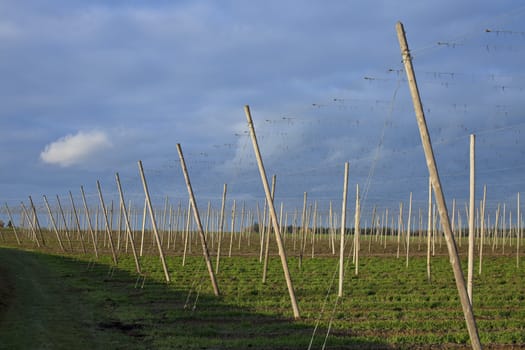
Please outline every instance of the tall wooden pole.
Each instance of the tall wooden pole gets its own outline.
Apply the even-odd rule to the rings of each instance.
[[[434,190],[440,216],[441,224],[444,231],[450,262],[452,266],[456,283],[473,349],[482,349],[480,341],[476,322],[472,310],[466,287],[465,281],[455,241],[453,236],[444,196],[442,189],[437,167],[434,156],[429,133],[427,127],[424,112],[419,93],[404,29],[403,24],[399,21],[396,26],[401,52],[413,102],[418,125],[428,168],[432,181],[432,186]]]
[[[303,250],[304,244],[307,228],[306,212],[307,202],[307,192],[304,192],[303,201],[303,205],[301,227],[300,251],[298,252],[300,253],[299,258],[299,268],[302,268]]]
[[[21,242],[16,230],[16,226],[12,216],[11,212],[7,203],[5,203],[5,205],[8,215],[10,221],[11,221],[14,234],[17,241],[18,245],[21,245]]]
[[[234,198],[233,202],[233,206],[232,206],[230,231],[231,233],[230,238],[229,251],[228,256],[231,257],[232,253],[233,240],[235,229],[235,223],[236,205],[236,201]]]
[[[249,106],[247,104],[244,108],[249,128],[255,155],[256,157],[260,174],[265,193],[266,199],[269,209],[271,217],[280,257],[289,294],[291,300],[294,317],[296,319],[300,319],[300,314],[291,277],[289,272],[285,249],[281,237],[280,228],[278,223],[277,216],[271,194],[262,158],[257,141],[255,130],[253,123]]]
[[[142,222],[141,236],[140,251],[140,255],[142,258],[143,254],[144,240],[146,223],[147,215],[147,199],[145,196],[144,204]]]
[[[468,224],[469,228],[468,243],[468,261],[467,284],[467,289],[470,301],[472,306],[473,271],[474,267],[474,256],[475,234],[475,135],[471,133],[470,138],[470,181],[469,204],[469,211]]]
[[[520,194],[518,191],[517,198],[517,226],[516,234],[517,238],[516,253],[516,267],[519,268],[519,263],[520,259],[519,255],[520,249],[520,238],[522,232],[521,217],[520,198]]]
[[[270,233],[271,233],[269,229],[268,230],[265,238],[265,249],[263,267],[262,283],[264,284],[266,283],[267,273],[269,254]],[[272,176],[271,190],[272,202],[274,199],[275,190],[276,182],[276,175]]]
[[[119,193],[119,195],[125,222],[126,230],[130,244],[131,244],[132,252],[134,259],[136,267],[137,272],[140,276],[142,274],[141,269],[140,263],[138,258],[135,246],[128,214],[126,207],[120,180],[118,172],[115,176],[116,178],[116,182]]]
[[[411,226],[412,206],[412,192],[410,192],[409,205],[408,217],[407,224],[407,228],[406,247],[406,267],[410,266],[409,265],[409,254],[410,246]]]
[[[479,257],[479,274],[481,275],[482,271],[483,255],[483,249],[485,238],[485,214],[486,192],[486,185],[484,185],[483,192],[483,199],[481,203],[480,214],[480,236]]]
[[[30,205],[33,213],[34,219],[34,226],[36,230],[36,232],[39,235],[42,242],[43,247],[44,246],[46,245],[42,232],[40,224],[38,218],[35,205],[34,204],[31,196],[29,196]],[[36,238],[36,233],[35,235]],[[37,240],[38,242],[38,237]]]
[[[355,275],[358,276],[359,266],[359,261],[360,239],[360,213],[359,190],[359,186],[357,183],[356,188],[356,202],[355,206],[354,229],[354,237],[355,241],[354,245],[355,253]],[[372,233],[370,233],[370,238],[371,240]],[[373,229],[373,222],[371,226]]]
[[[427,276],[428,282],[431,282],[431,249],[432,227],[432,185],[430,177],[429,176],[428,197],[428,210],[427,233]]]
[[[224,226],[225,210],[225,206],[227,190],[227,184],[224,184],[223,188],[223,192],[221,208],[221,212],[219,221],[218,234],[218,240],[217,251],[216,262],[215,273],[219,272],[220,261],[221,251],[221,244],[223,236]],[[189,215],[188,218],[189,220]]]
[[[91,221],[89,210],[85,196],[85,192],[84,191],[83,186],[80,186],[81,193],[86,217],[86,220],[94,248],[95,255],[96,259],[98,259],[98,255],[97,242],[95,236],[95,235]],[[70,191],[70,197],[72,201],[72,195]]]
[[[104,201],[100,184],[100,183],[97,179],[97,188],[98,190],[101,207],[105,221],[105,223],[106,231],[114,263],[116,266],[118,263],[118,261],[113,242],[111,231],[112,231],[111,226],[108,219],[108,214]]]
[[[73,251],[70,234],[69,231],[66,218],[61,204],[60,199],[58,195],[56,195],[57,201],[58,206],[61,218],[64,226],[66,237],[68,241],[70,250]],[[82,240],[80,240],[84,255],[86,253],[84,245]]]
[[[339,271],[338,297],[342,297],[343,295],[344,266],[345,230],[346,230],[346,212],[347,200],[348,184],[349,162],[345,162],[344,182],[343,189],[342,209],[341,220],[340,243]]]
[[[196,201],[194,195],[189,176],[185,162],[180,144],[177,144],[177,150],[179,155],[181,166],[186,183],[187,187],[188,193],[193,210],[195,222],[199,231],[199,234],[201,242],[203,253],[215,295],[219,296],[220,294],[210,258],[208,250],[205,236],[199,213]]]
[[[142,163],[139,159],[138,165],[144,192],[146,197],[146,201],[148,206],[148,210],[150,214],[150,219],[151,223],[158,249],[160,258],[164,273],[167,284],[171,280],[166,262],[164,253],[160,239],[156,221],[152,203],[151,202],[149,191],[146,180]]]
[[[75,220],[75,222],[77,229],[77,233],[81,242],[81,246],[85,255],[86,252],[82,230],[80,226],[80,222],[76,208],[71,191],[69,191],[69,195]],[[98,254],[96,254],[96,255],[98,259]]]
[[[60,247],[63,252],[65,252],[65,249],[62,242],[54,217],[51,210],[46,196],[45,195],[43,196],[45,204],[49,214],[53,229],[54,230],[57,237],[58,242]]]

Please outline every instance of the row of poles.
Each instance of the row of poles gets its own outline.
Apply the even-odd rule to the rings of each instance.
[[[427,272],[430,280],[431,231],[432,219],[431,206],[433,193],[439,216],[439,220],[446,244],[471,343],[473,349],[482,349],[472,306],[472,286],[475,234],[475,207],[474,190],[475,186],[474,149],[475,136],[471,134],[470,151],[470,193],[468,211],[469,230],[468,239],[468,275],[465,281],[453,229],[446,204],[427,126],[406,37],[402,23],[398,21],[396,28],[403,62],[408,81],[429,174],[429,201],[427,247]],[[245,106],[244,109],[264,191],[270,230],[263,230],[266,234],[261,236],[261,257],[264,249],[265,261],[263,279],[265,280],[271,230],[273,231],[295,319],[300,319],[300,313],[288,264],[282,232],[282,205],[280,221],[274,204],[275,178],[270,186],[259,147],[249,106]],[[188,220],[191,210],[202,248],[203,255],[215,296],[221,295],[215,274],[217,273],[219,264],[221,235],[218,239],[217,268],[213,269],[205,233],[180,144],[176,145],[189,197]],[[160,233],[141,160],[138,164],[145,196],[145,206],[149,215],[154,238],[158,251],[166,281],[170,283],[170,276],[165,259],[165,255]],[[338,298],[343,297],[344,261],[349,164],[345,162],[340,230],[339,277]],[[135,261],[137,272],[142,273],[129,216],[118,173],[116,173],[116,182],[127,236]],[[45,244],[32,199],[29,196],[30,204],[29,210],[22,202],[22,211],[29,222],[33,238],[38,246]],[[355,264],[355,273],[358,274],[360,243],[360,215],[359,188],[357,186],[354,225],[353,250],[353,260]],[[107,239],[114,264],[118,265],[118,258],[112,236],[106,206],[98,180],[97,186]],[[93,246],[94,253],[98,257],[97,245],[83,188],[80,188],[88,225],[88,230]],[[486,190],[478,216],[481,220],[480,248],[480,272],[484,236],[485,198]],[[406,239],[407,266],[412,223],[412,194],[410,194]],[[70,192],[70,196],[75,222],[82,246],[82,251],[86,251],[79,218],[74,205],[73,197]],[[44,196],[46,207],[49,212],[52,225],[61,249],[65,249],[47,198]],[[301,245],[299,262],[301,265],[307,221],[305,217],[306,193],[305,194],[302,223]],[[519,195],[518,193],[517,234],[517,264],[519,264],[520,229],[521,215],[519,211]],[[224,206],[226,191],[225,184],[219,226],[221,232],[224,222]],[[62,222],[66,226],[66,219],[57,195]],[[499,207],[493,234],[496,235],[499,215]],[[398,257],[402,219],[398,231]],[[34,220],[29,220],[31,210]],[[12,222],[12,218],[8,207],[6,207]],[[19,238],[15,230],[16,240],[20,242]],[[259,220],[260,229],[264,223]],[[332,240],[332,250],[336,246]],[[66,236],[70,245],[70,237]]]

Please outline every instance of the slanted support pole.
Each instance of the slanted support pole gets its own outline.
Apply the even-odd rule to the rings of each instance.
[[[165,277],[166,283],[170,283],[171,279],[170,277],[168,268],[165,260],[165,256],[160,239],[159,234],[158,228],[152,203],[146,179],[144,172],[143,165],[141,160],[139,160],[138,163],[139,172],[143,186],[144,193],[146,198],[146,202],[150,216],[153,231],[159,254]]]
[[[295,320],[300,318],[300,314],[289,270],[284,247],[281,237],[280,229],[274,205],[263,162],[260,152],[253,123],[249,106],[247,104],[244,108],[249,128],[253,146],[258,165],[261,178],[264,189],[274,231],[276,240],[288,290],[292,305]]]
[[[203,253],[208,271],[209,273],[213,289],[216,296],[220,296],[220,293],[215,275],[213,269],[207,246],[206,240],[197,205],[191,184],[189,176],[182,151],[180,144],[177,144],[177,149],[180,160],[181,166],[186,183],[191,205],[193,209],[194,217],[198,229],[202,247]]]
[[[403,61],[410,89],[425,156],[433,187],[441,221],[449,254],[450,262],[452,266],[457,287],[465,318],[471,342],[472,348],[476,350],[482,349],[475,319],[472,311],[472,307],[469,298],[456,244],[453,235],[450,222],[445,200],[442,188],[428,130],[413,68],[409,49],[403,25],[401,22],[397,22],[396,28]]]

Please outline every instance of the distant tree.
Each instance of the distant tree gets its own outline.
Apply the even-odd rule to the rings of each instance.
[[[251,227],[248,227],[248,231],[256,233],[259,233],[259,225],[256,221]]]
[[[11,220],[9,220],[7,226],[8,228],[12,228],[13,225],[12,224]]]

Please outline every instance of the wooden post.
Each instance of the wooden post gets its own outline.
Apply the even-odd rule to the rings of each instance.
[[[411,226],[412,206],[412,192],[410,192],[408,217],[407,224],[407,225],[406,252],[406,265],[407,269],[409,265],[409,252],[410,246]]]
[[[356,197],[354,225],[354,237],[355,241],[354,245],[355,251],[355,275],[357,276],[358,275],[359,267],[359,261],[360,239],[360,213],[359,190],[359,186],[357,183],[356,188]],[[372,233],[370,233],[370,238],[371,240]],[[372,226],[373,228],[373,223]]]
[[[144,199],[144,204],[142,222],[141,236],[140,251],[140,255],[142,258],[143,254],[144,240],[146,223],[147,217],[147,198]]]
[[[221,210],[219,222],[218,233],[218,237],[216,262],[215,273],[219,272],[220,259],[221,251],[221,245],[223,237],[224,226],[225,216],[225,206],[227,190],[227,184],[224,184],[223,189],[223,193],[221,206]]]
[[[66,237],[67,238],[70,250],[73,251],[70,234],[69,231],[66,218],[58,195],[56,195],[58,205],[60,214],[62,219],[65,231]],[[85,248],[81,239],[81,244],[83,251],[83,253],[86,253]]]
[[[127,233],[129,241],[131,245],[133,255],[136,267],[137,272],[140,276],[142,274],[141,269],[140,263],[138,258],[136,250],[132,233],[132,229],[130,225],[128,214],[125,204],[123,193],[121,186],[119,175],[120,174],[116,173],[116,181],[119,193],[125,223]]]
[[[109,222],[107,213],[105,205],[103,198],[100,184],[98,180],[97,181],[97,185],[101,207],[105,221],[105,223],[106,231],[114,263],[117,266],[118,262],[117,256],[115,251],[112,237],[111,232],[111,226]]]
[[[294,317],[296,319],[300,319],[300,314],[296,299],[292,281],[289,271],[284,246],[281,239],[281,235],[276,213],[271,194],[265,170],[257,141],[255,130],[252,119],[249,107],[247,104],[244,108],[249,128],[255,155],[257,160],[258,166],[268,205],[271,217],[280,257],[289,294],[291,300]]]
[[[12,215],[8,206],[6,202],[5,205],[8,215],[10,221],[11,221],[14,234],[17,241],[18,245],[21,245],[21,242],[16,230],[16,226],[13,219]]]
[[[32,235],[31,237],[35,240],[35,242],[40,249],[41,245],[37,236],[36,230],[33,222],[29,216],[29,215],[28,211],[23,202],[21,202],[21,205],[22,211],[30,227]]]
[[[307,204],[307,192],[304,192],[303,205],[302,216],[302,220],[301,224],[302,226],[301,230],[300,249],[299,254],[300,252],[299,261],[299,268],[302,268],[303,250],[305,238],[307,227],[306,208]]]
[[[335,255],[335,232],[333,225],[334,221],[333,218],[333,214],[332,201],[330,201],[329,204],[329,228],[330,244],[332,252],[332,255]]]
[[[483,199],[481,204],[480,215],[480,236],[479,257],[479,274],[481,275],[482,271],[483,255],[483,251],[485,231],[485,214],[486,192],[486,185],[484,185],[483,194]]]
[[[54,217],[51,210],[46,196],[45,195],[43,196],[45,204],[49,214],[52,225],[53,228],[56,234],[59,245],[62,251],[65,252],[65,249],[62,242],[60,235],[58,231]]]
[[[182,151],[180,144],[177,144],[177,150],[179,155],[181,166],[186,183],[189,196],[193,210],[195,222],[199,231],[199,234],[201,242],[203,253],[215,295],[219,296],[220,294],[216,279],[213,270],[208,250],[205,236],[200,217],[196,201],[194,195],[189,176],[186,166]]]
[[[411,93],[421,138],[430,175],[439,211],[441,223],[444,232],[450,260],[453,270],[456,283],[473,349],[481,349],[481,345],[476,322],[472,310],[471,304],[468,295],[457,249],[452,232],[444,196],[442,189],[437,167],[434,156],[430,138],[427,127],[423,109],[411,60],[410,52],[408,46],[404,29],[402,23],[398,22],[396,27],[405,69]]]
[[[151,202],[149,191],[146,180],[142,163],[139,159],[138,165],[144,192],[146,197],[146,201],[148,206],[148,210],[150,214],[150,218],[158,249],[160,258],[164,273],[167,284],[170,282],[170,278],[168,268],[166,263],[164,254],[160,239],[156,221],[154,213],[153,206]]]
[[[397,236],[397,249],[396,258],[399,258],[400,252],[400,242],[403,229],[403,204],[404,203],[400,202],[399,207],[398,227]]]
[[[43,246],[47,245],[45,243],[40,224],[38,218],[36,210],[31,196],[29,196],[29,199],[30,203],[34,218],[34,226],[36,230],[35,238],[37,233],[38,234],[42,243]],[[38,242],[38,237],[37,240]]]
[[[266,235],[265,245],[265,249],[263,267],[262,283],[264,284],[266,283],[269,254],[270,232],[269,228]],[[275,190],[276,182],[276,175],[273,175],[272,180],[271,192],[271,196],[272,202],[274,199]]]
[[[184,236],[184,244],[183,253],[182,266],[185,266],[186,257],[188,249],[188,244],[192,245],[191,244],[190,237],[191,213],[192,207],[191,200],[188,200],[188,206],[186,214],[185,228],[183,238]]]
[[[245,201],[243,201],[241,212],[241,219],[239,229],[238,252],[239,251],[240,253],[241,249],[241,243],[244,230],[245,214]]]
[[[231,231],[230,237],[229,252],[228,256],[231,257],[232,254],[233,238],[235,230],[235,222],[236,206],[236,202],[234,198],[233,202],[231,218],[231,224],[230,233]]]
[[[88,227],[92,240],[96,259],[98,259],[98,254],[97,243],[91,221],[90,216],[90,215],[83,187],[84,186],[80,186],[81,193],[86,217],[86,221],[88,225]],[[70,192],[70,196],[72,200],[72,196]],[[98,214],[97,217],[98,219]]]
[[[81,242],[81,246],[84,254],[86,254],[86,251],[84,243],[84,239],[81,227],[80,226],[80,222],[76,208],[71,191],[69,191],[69,194],[73,212],[76,226],[77,228],[77,233]]]
[[[428,282],[431,282],[431,249],[432,227],[432,184],[431,179],[429,176],[428,197],[428,210],[427,233],[427,276]]]
[[[343,295],[344,266],[345,231],[346,229],[346,210],[347,202],[348,182],[349,162],[345,162],[344,182],[343,187],[342,211],[341,218],[340,244],[339,270],[339,278],[338,293],[338,297],[342,297]]]
[[[224,231],[224,212],[226,204],[226,191],[228,187],[228,185],[224,184],[224,187],[222,193],[221,214],[220,218],[219,219],[219,229],[217,233],[217,261],[215,265],[215,273],[219,273],[219,266],[221,258],[221,251],[222,235]]]
[[[520,199],[520,194],[518,191],[517,198],[517,223],[516,228],[517,226],[516,234],[517,238],[516,251],[516,267],[519,268],[520,256],[519,258],[520,246],[520,238],[522,229],[521,226],[521,220]]]

